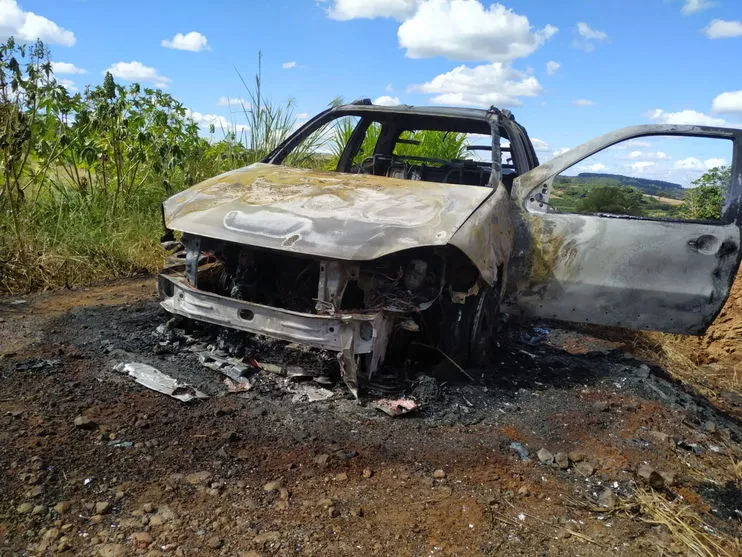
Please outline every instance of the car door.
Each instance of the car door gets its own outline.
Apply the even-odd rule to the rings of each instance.
[[[535,317],[688,334],[700,334],[710,325],[727,298],[740,262],[740,198],[742,191],[740,172],[742,130],[699,126],[651,125],[626,128],[598,138],[557,157],[516,179],[512,194],[516,219],[521,225],[516,232],[516,246],[508,268],[509,276],[507,310]],[[670,180],[652,180],[607,173],[609,161],[579,166],[588,157],[603,157],[609,147],[623,148],[627,163],[618,162],[616,168],[651,169],[654,177],[671,177],[719,164],[692,183],[675,184]],[[705,176],[718,170],[729,174],[730,180],[716,220],[695,217],[692,200],[711,191],[689,189],[705,182]],[[652,160],[638,161],[644,150],[630,150],[632,145],[652,145],[657,138],[667,139],[672,150],[687,147],[688,138],[698,141],[720,140],[729,150],[729,158],[701,157],[669,154],[663,151],[645,151]],[[637,209],[613,209],[609,212],[564,210],[557,206],[567,207],[570,195],[577,199],[577,207],[589,207],[594,198],[609,195],[632,198]],[[640,209],[644,206],[667,206],[670,216]],[[578,187],[597,180],[604,180],[599,192]],[[660,194],[653,196],[638,188],[658,186]],[[638,186],[620,190],[624,182]],[[581,173],[581,169],[604,171]],[[673,200],[665,195],[678,195]]]

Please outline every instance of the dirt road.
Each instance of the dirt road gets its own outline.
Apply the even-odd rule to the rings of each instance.
[[[331,399],[315,402],[293,401],[304,385],[267,371],[254,372],[249,392],[230,393],[220,374],[202,366],[192,341],[171,326],[155,330],[169,320],[156,303],[152,278],[0,302],[0,491],[0,555],[326,555],[737,555],[742,527],[742,397],[729,392],[724,412],[656,367],[634,357],[619,342],[545,324],[507,325],[497,361],[487,370],[471,370],[475,384],[454,370],[432,369],[419,360],[410,360],[408,372],[420,410],[394,419],[372,407],[368,398],[356,401],[337,383]],[[210,398],[184,403],[143,387],[112,367],[121,362],[147,363],[202,390]]]

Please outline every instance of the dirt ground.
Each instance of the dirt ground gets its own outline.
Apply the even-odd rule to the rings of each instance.
[[[474,383],[455,370],[427,367],[423,359],[410,359],[407,372],[420,410],[394,419],[373,408],[371,395],[355,401],[339,383],[331,387],[333,398],[315,402],[294,401],[305,385],[263,369],[250,375],[250,391],[230,393],[222,375],[201,365],[196,342],[177,327],[158,306],[151,277],[0,302],[0,529],[0,555],[245,555],[422,555],[738,555],[742,522],[742,395],[726,390],[723,409],[655,365],[632,354],[630,344],[548,323],[507,323],[497,359],[487,370],[470,370]],[[123,361],[149,364],[202,390],[209,398],[185,403],[144,387],[112,368]],[[712,332],[724,338],[692,340],[714,357],[719,370],[736,364],[740,322],[725,322],[723,313]],[[282,359],[274,347],[257,356]]]

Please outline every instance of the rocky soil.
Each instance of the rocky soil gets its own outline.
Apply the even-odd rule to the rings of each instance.
[[[209,342],[219,349],[219,339],[202,330],[184,330],[159,309],[150,278],[0,302],[0,550],[0,555],[178,555],[437,555],[737,555],[742,524],[742,396],[730,392],[723,410],[655,365],[631,354],[631,348],[596,332],[591,334],[548,323],[509,323],[504,331],[497,360],[486,370],[467,370],[473,382],[457,370],[428,364],[423,356],[409,359],[404,395],[419,404],[418,410],[393,418],[373,407],[378,394],[355,401],[340,384],[321,378],[290,378],[287,369],[297,365],[317,376],[336,373],[330,359],[298,357],[276,344],[249,344],[263,370],[245,365],[246,390],[225,383],[223,374],[202,365]],[[113,366],[132,362],[148,364],[209,396],[186,403],[142,386]],[[309,394],[327,390],[332,397],[308,403]]]

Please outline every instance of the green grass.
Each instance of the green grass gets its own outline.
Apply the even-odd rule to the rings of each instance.
[[[106,216],[106,199],[87,202],[78,196],[61,199],[50,196],[40,197],[32,211],[25,215],[25,262],[22,257],[11,229],[9,215],[0,215],[0,291],[19,293],[35,290],[77,285],[144,272],[155,272],[163,265],[163,252],[158,240],[162,233],[160,205],[165,193],[151,188],[142,190],[129,199],[127,207],[112,215]]]

